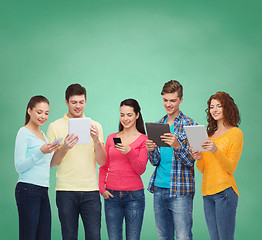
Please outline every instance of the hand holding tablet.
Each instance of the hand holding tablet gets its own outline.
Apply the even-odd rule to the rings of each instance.
[[[69,121],[69,135],[72,134],[76,135],[79,139],[77,143],[75,144],[90,144],[90,137],[91,119],[89,118],[70,118]]]
[[[71,134],[69,135],[68,133],[66,137],[65,136],[63,147],[68,150],[70,149],[77,143],[79,139],[77,135]]]
[[[204,125],[197,125],[195,126],[184,126],[184,129],[188,140],[191,148],[192,148],[193,152],[194,150],[198,150],[200,152],[205,151],[209,151],[205,149],[200,145],[206,140],[209,140],[206,129]]]
[[[162,136],[166,133],[170,133],[170,128],[168,123],[151,123],[147,122],[145,123],[148,137],[148,139],[153,141],[157,146],[168,147],[170,147],[171,146],[164,142],[163,142],[160,136]]]

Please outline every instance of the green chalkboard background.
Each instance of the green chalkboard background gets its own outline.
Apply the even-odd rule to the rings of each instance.
[[[208,0],[204,1],[160,0],[121,1],[111,0],[41,1],[37,0],[9,1],[1,0],[0,5],[0,69],[1,91],[0,98],[1,120],[1,157],[0,238],[9,240],[18,239],[18,218],[14,196],[14,190],[18,176],[15,170],[13,156],[15,136],[19,128],[23,125],[26,105],[31,96],[38,94],[45,95],[51,101],[49,121],[43,128],[45,132],[49,123],[62,116],[67,110],[64,100],[64,91],[70,83],[80,83],[88,89],[88,99],[85,114],[102,123],[105,138],[111,133],[117,131],[120,101],[126,98],[136,98],[141,105],[144,121],[158,121],[164,114],[160,92],[163,84],[171,79],[178,79],[184,87],[184,100],[180,109],[201,124],[206,124],[205,115],[206,102],[210,95],[220,90],[230,93],[239,107],[242,119],[240,127],[244,133],[244,149],[235,176],[240,193],[239,204],[237,211],[236,239],[258,239],[261,235],[262,212],[261,201],[261,156],[260,152],[261,118],[262,36],[262,3],[258,0]],[[209,239],[203,212],[201,190],[201,177],[196,168],[196,194],[194,202],[194,224],[193,229],[194,239],[201,240]],[[152,194],[146,192],[146,208],[141,240],[157,240],[153,211],[153,201]],[[50,188],[49,192],[52,206],[52,239],[61,239],[60,227],[55,204],[55,170],[51,170]],[[146,187],[154,168],[150,164],[142,177]],[[102,239],[107,239],[104,212],[102,218]],[[80,223],[79,239],[84,239],[83,227]]]

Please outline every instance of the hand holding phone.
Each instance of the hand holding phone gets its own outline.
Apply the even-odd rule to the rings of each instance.
[[[78,141],[79,139],[77,135],[74,135],[73,133],[71,134],[69,136],[69,134],[65,137],[64,142],[63,148],[67,150],[71,149]]]
[[[52,144],[56,143],[60,144],[62,142],[63,138],[56,138],[52,143]]]
[[[114,138],[113,138],[115,146],[115,148],[121,152],[121,153],[126,154],[131,150],[131,147],[127,145],[128,146],[123,145],[121,139],[122,138],[116,137]],[[119,144],[121,145],[118,145]]]

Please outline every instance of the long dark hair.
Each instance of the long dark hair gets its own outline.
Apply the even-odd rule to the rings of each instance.
[[[30,115],[28,113],[28,109],[30,108],[32,110],[38,102],[39,103],[44,102],[48,104],[49,106],[49,102],[47,98],[41,95],[35,95],[37,96],[33,96],[28,103],[26,110],[25,122],[25,126],[30,120]]]
[[[120,107],[124,106],[128,106],[133,108],[136,115],[139,113],[139,117],[138,118],[136,121],[136,127],[139,132],[143,134],[145,134],[144,124],[141,112],[141,109],[138,103],[135,99],[125,99],[120,103]],[[123,126],[120,121],[119,124],[119,131],[120,133],[123,129]]]
[[[238,108],[233,99],[228,93],[222,92],[216,92],[215,94],[211,96],[207,102],[208,108],[206,109],[208,125],[207,127],[207,131],[209,136],[212,136],[217,129],[217,121],[214,119],[210,113],[210,108],[211,100],[215,99],[216,100],[220,102],[223,108],[224,124],[228,126],[232,126],[237,127],[240,123],[240,116]]]

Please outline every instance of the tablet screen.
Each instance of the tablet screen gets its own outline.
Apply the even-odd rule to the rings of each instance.
[[[79,142],[78,140],[77,144],[90,144],[90,135],[91,119],[89,118],[70,118],[69,121],[69,135],[73,133],[73,134],[78,136],[79,138]]]
[[[148,138],[148,139],[153,141],[158,146],[165,147],[169,147],[171,146],[167,144],[162,141],[160,137],[162,135],[165,133],[169,133],[170,132],[170,128],[168,123],[151,123],[147,122],[146,124],[145,122]]]
[[[188,140],[190,145],[190,148],[191,146],[193,150],[199,150],[200,152],[205,151],[209,151],[202,148],[201,145],[205,140],[209,139],[206,129],[204,125],[198,125],[194,126],[184,126],[184,129]]]

